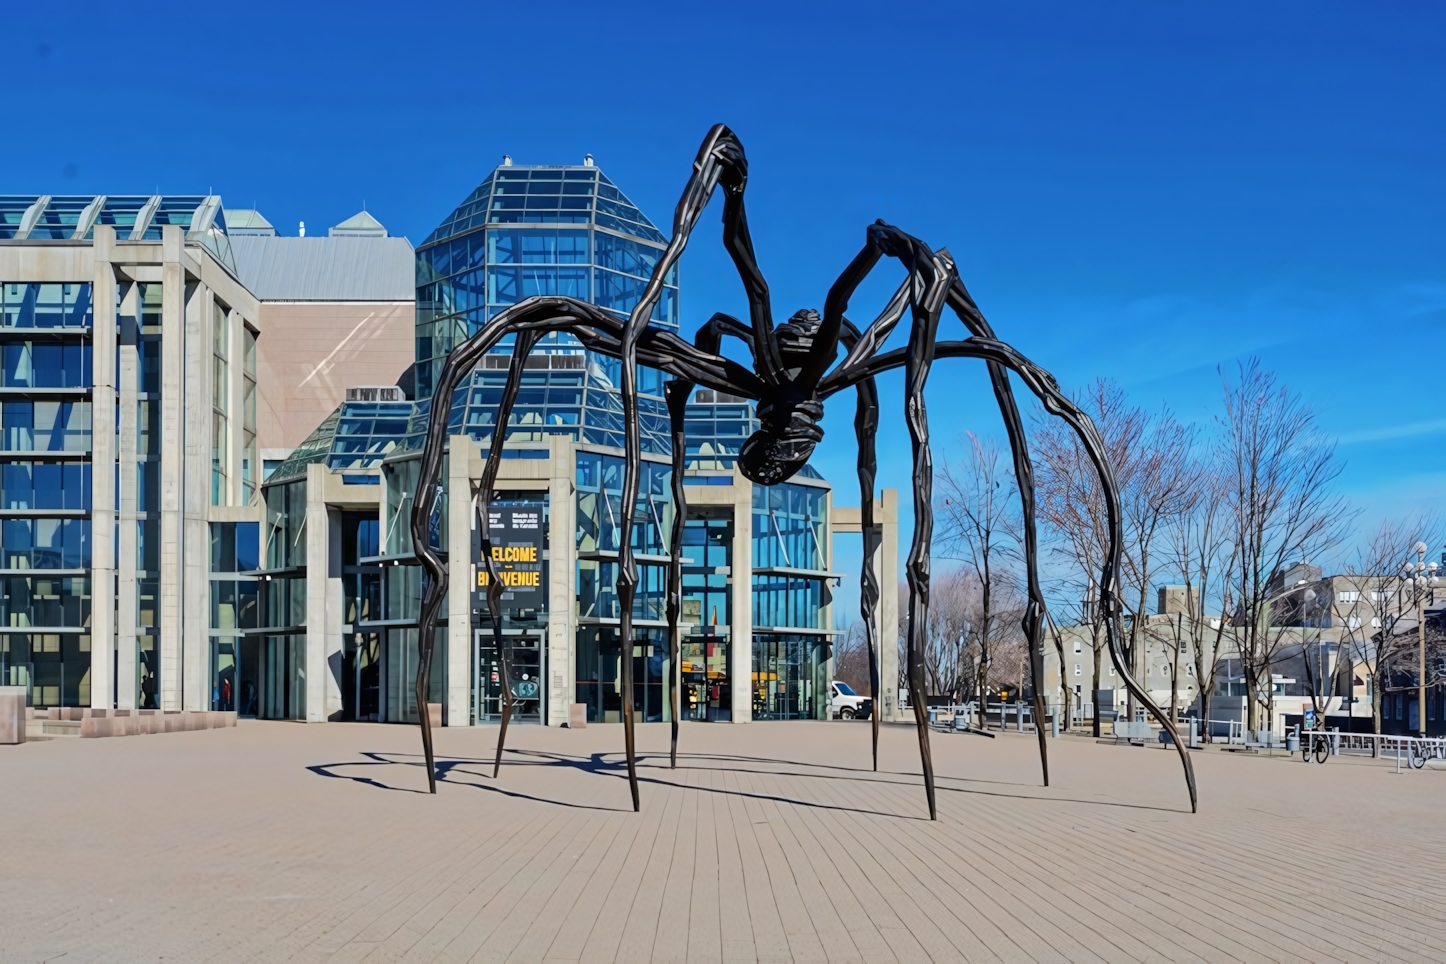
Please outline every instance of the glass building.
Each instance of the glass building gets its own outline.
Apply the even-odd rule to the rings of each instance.
[[[0,684],[26,686],[33,708],[100,707],[160,711],[202,707],[202,672],[187,691],[185,669],[207,662],[204,602],[207,587],[209,517],[255,497],[258,481],[255,442],[255,301],[237,280],[221,202],[216,196],[0,196],[0,246],[6,247],[7,276],[0,279],[0,591]],[[234,583],[219,595],[233,620],[238,609]],[[163,484],[185,477],[191,486]],[[183,404],[199,397],[204,409]]]

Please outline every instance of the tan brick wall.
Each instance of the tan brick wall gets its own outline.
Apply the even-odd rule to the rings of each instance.
[[[415,318],[414,303],[326,303],[264,302],[261,307],[257,365],[258,385],[258,445],[263,451],[294,448],[343,400],[346,387],[361,385],[392,385],[414,360]]]

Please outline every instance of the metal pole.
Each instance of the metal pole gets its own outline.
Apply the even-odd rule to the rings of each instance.
[[[1425,543],[1417,543],[1418,560],[1415,591],[1418,626],[1418,733],[1423,737],[1426,732],[1425,681],[1425,645],[1424,596],[1422,590],[1426,583],[1424,560]]]

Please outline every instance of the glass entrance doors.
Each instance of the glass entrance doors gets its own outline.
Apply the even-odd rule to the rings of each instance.
[[[238,663],[240,680],[236,687],[236,708],[239,716],[283,720],[304,720],[306,715],[305,690],[305,659],[306,637],[300,633],[290,635],[241,637]]]
[[[504,645],[508,646],[512,693],[515,700],[512,717],[514,721],[541,723],[545,718],[544,694],[542,685],[544,654],[541,635],[509,635],[504,637]],[[474,633],[476,677],[474,681],[474,709],[477,722],[500,721],[502,709],[501,667],[492,633],[488,630],[480,630]]]
[[[681,641],[680,651],[681,697],[682,718],[686,720],[724,722],[731,721],[732,702],[729,669],[731,647],[728,638],[719,636],[698,634],[686,636]]]
[[[756,634],[753,639],[753,718],[758,720],[803,719],[826,719],[827,683],[825,677],[827,669],[822,637],[802,634]]]
[[[690,508],[683,535],[683,554],[681,620],[684,625],[680,649],[680,702],[683,719],[702,721],[732,721],[730,670],[733,578],[731,572],[734,525],[728,509],[713,507]]]

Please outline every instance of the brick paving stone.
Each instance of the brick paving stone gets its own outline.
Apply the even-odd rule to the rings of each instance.
[[[867,725],[843,723],[684,724],[677,770],[667,766],[668,726],[640,726],[642,814],[631,812],[617,725],[568,730],[515,726],[500,779],[491,778],[492,727],[439,731],[440,793],[428,795],[415,727],[242,721],[235,729],[0,747],[0,962],[253,961],[1235,961],[1437,961],[1446,959],[1446,841],[1439,832],[1446,770],[1395,772],[1391,762],[1333,758],[1326,766],[1208,749],[1195,753],[1202,812],[1190,815],[1175,755],[1155,748],[1112,747],[1074,736],[1050,741],[1053,787],[1041,787],[1033,737],[935,735],[940,821],[928,822],[911,727],[883,727],[880,772],[870,770]]]

